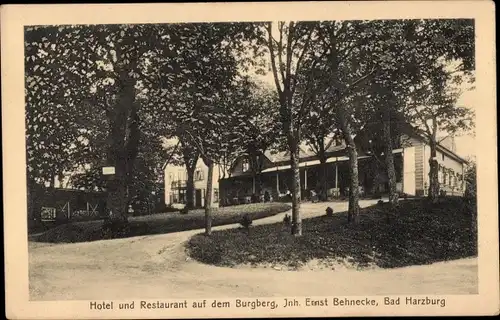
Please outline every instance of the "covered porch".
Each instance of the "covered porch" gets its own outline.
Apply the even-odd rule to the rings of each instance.
[[[250,173],[220,180],[221,199],[224,205],[229,205],[241,203],[268,201],[284,201],[289,200],[292,188],[292,172],[289,164],[267,168],[258,175]],[[323,187],[321,176],[326,175],[327,198],[331,200],[348,197],[349,189],[349,173],[348,158],[343,156],[328,158],[324,169],[318,160],[300,162],[300,171],[301,197],[304,201],[313,200],[315,194],[319,195]],[[387,175],[378,160],[370,156],[360,156],[358,160],[358,166],[360,190],[361,197],[381,195],[387,192],[388,188]],[[402,191],[402,180],[403,160],[401,154],[394,154],[398,190]]]

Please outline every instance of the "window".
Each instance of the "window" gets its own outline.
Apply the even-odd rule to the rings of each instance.
[[[184,189],[179,189],[172,192],[171,192],[170,196],[172,205],[173,204],[182,204],[186,203],[186,190]]]
[[[167,181],[172,182],[173,180],[173,174],[171,173],[169,173],[168,178],[169,180]]]
[[[195,170],[194,176],[194,180],[197,181],[202,181],[204,179],[203,172],[200,167]]]
[[[245,172],[249,171],[250,167],[250,164],[248,159],[246,158],[243,159],[242,167],[242,171]]]
[[[214,188],[214,196],[213,194],[214,199],[214,203],[218,203],[219,199],[219,190],[216,188]]]
[[[443,152],[442,154],[442,161],[446,160],[445,159],[445,156]]]
[[[180,203],[184,204],[186,201],[186,190],[182,189],[180,189],[179,192],[179,203]]]

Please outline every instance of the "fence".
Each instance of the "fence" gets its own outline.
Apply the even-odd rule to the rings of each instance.
[[[30,225],[45,224],[45,223],[54,224],[62,223],[72,221],[76,221],[101,219],[107,215],[106,204],[106,193],[102,192],[91,192],[79,190],[67,189],[49,189],[38,187],[30,190],[28,194],[28,219]]]

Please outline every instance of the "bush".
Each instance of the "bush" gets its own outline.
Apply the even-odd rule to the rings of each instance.
[[[331,207],[327,207],[326,210],[326,215],[330,217],[333,216],[333,209]]]
[[[284,224],[286,225],[290,225],[291,221],[291,219],[289,215],[287,214],[285,214],[285,217],[283,219]]]
[[[155,212],[158,213],[179,212],[179,209],[175,208],[170,205],[166,205],[165,203],[161,203],[160,205],[159,203],[155,209]]]
[[[112,219],[106,218],[102,225],[102,233],[103,239],[121,238],[126,237],[130,235],[130,224],[127,220],[117,219]]]
[[[247,230],[249,229],[252,224],[252,220],[249,214],[247,212],[242,218],[240,222],[240,225]]]
[[[267,191],[265,191],[264,196],[264,201],[266,202],[270,202],[271,198],[270,193]]]

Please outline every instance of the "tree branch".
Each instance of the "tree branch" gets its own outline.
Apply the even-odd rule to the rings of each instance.
[[[270,53],[271,64],[274,78],[274,81],[280,98],[283,92],[280,85],[278,75],[274,53],[273,43],[272,30],[272,21],[267,24],[268,37],[268,41],[267,42]]]
[[[297,75],[300,73],[300,69],[302,61],[305,55],[305,54],[308,50],[309,45],[311,37],[312,37],[313,30],[311,30],[308,35],[303,49],[301,54],[300,55],[298,60],[296,66],[295,74]]]
[[[283,22],[278,22],[279,28],[278,26],[279,32],[278,52],[278,54],[279,70],[283,80],[284,82],[285,76],[285,71],[283,70],[284,66],[282,59],[283,49]]]
[[[169,157],[162,167],[162,171],[164,171],[166,167],[169,163],[173,157],[174,153],[175,154],[180,143],[180,139],[175,146],[173,151],[171,153]]]
[[[365,80],[375,72],[376,68],[374,66],[369,72],[355,81],[348,85],[348,89],[349,89],[355,86]]]
[[[184,132],[188,134],[191,138],[193,142],[197,147],[199,152],[201,155],[203,159],[208,159],[213,160],[209,158],[204,148],[202,143],[195,138],[188,130],[184,130]]]

